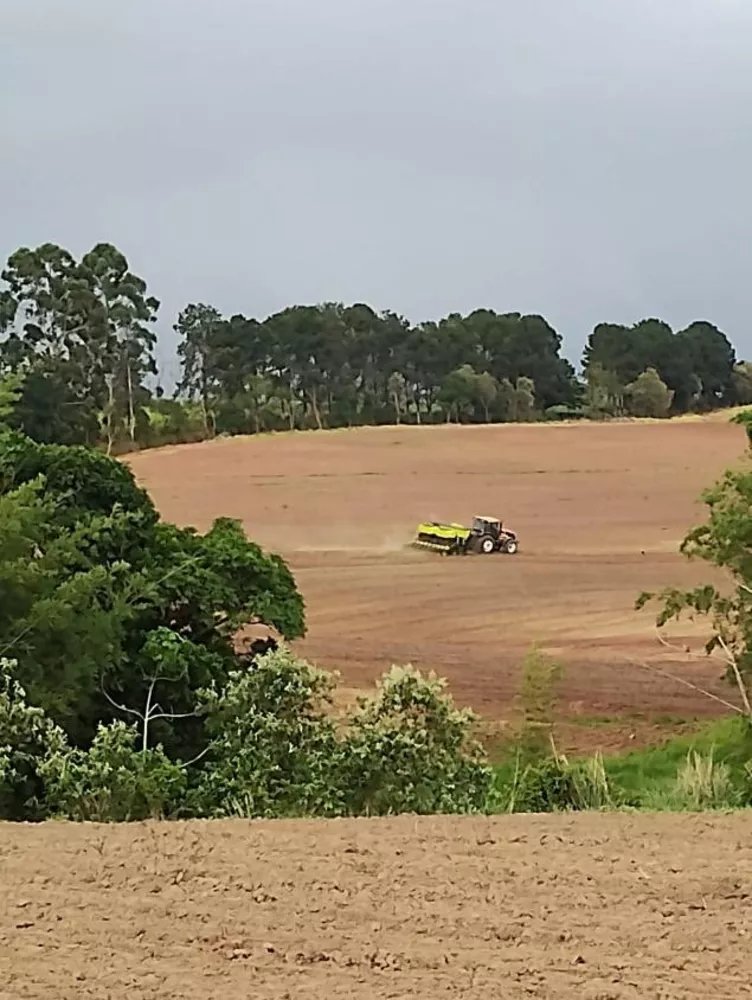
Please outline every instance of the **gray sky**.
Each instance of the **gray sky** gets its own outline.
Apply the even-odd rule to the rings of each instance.
[[[26,0],[0,3],[0,256],[51,239],[79,254],[101,239],[116,243],[163,303],[161,357],[173,378],[173,316],[189,300],[261,317],[294,302],[363,301],[421,320],[476,307],[543,312],[560,331],[574,361],[595,321],[629,322],[657,314],[677,327],[695,318],[710,318],[726,331],[742,356],[752,356],[752,71],[752,0],[213,0]]]

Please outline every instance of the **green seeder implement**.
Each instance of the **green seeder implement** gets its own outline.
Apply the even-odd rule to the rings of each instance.
[[[419,524],[413,544],[419,547],[429,549],[446,555],[475,553],[486,554],[497,552],[516,555],[519,545],[516,533],[504,527],[500,519],[476,515],[470,528],[455,523],[429,522]]]

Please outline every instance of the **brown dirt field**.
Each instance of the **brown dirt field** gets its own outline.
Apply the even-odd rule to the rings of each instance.
[[[582,815],[577,816],[469,818],[398,818],[389,820],[143,824],[107,828],[85,825],[2,826],[0,841],[0,999],[5,1000],[147,1000],[237,1000],[423,998],[579,1000],[677,1000],[752,997],[752,816]]]
[[[219,514],[240,517],[251,537],[287,557],[306,600],[309,631],[299,650],[323,666],[341,671],[346,688],[362,689],[393,663],[410,663],[447,677],[455,697],[495,721],[510,717],[522,655],[534,641],[565,664],[560,713],[568,718],[633,716],[618,727],[617,744],[641,732],[640,716],[647,716],[651,732],[656,716],[703,717],[718,710],[707,698],[634,662],[655,663],[728,697],[718,664],[665,653],[655,642],[651,611],[632,611],[639,591],[709,579],[709,571],[678,556],[678,544],[688,528],[704,516],[697,497],[729,466],[743,459],[746,439],[741,428],[713,419],[646,423],[364,429],[239,438],[141,453],[127,459],[167,519],[205,529]],[[421,519],[467,520],[477,513],[502,516],[522,537],[519,555],[449,559],[404,548]]]

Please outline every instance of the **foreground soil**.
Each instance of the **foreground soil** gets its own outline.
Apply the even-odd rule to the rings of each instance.
[[[704,516],[698,497],[729,466],[742,460],[746,441],[742,428],[714,419],[608,425],[380,428],[240,438],[142,453],[127,459],[168,519],[205,529],[220,514],[240,518],[253,538],[287,557],[307,603],[308,635],[299,650],[326,668],[341,670],[344,687],[355,690],[371,684],[391,663],[410,663],[447,677],[455,697],[493,720],[506,720],[512,711],[522,656],[534,641],[564,662],[560,715],[569,719],[632,716],[618,727],[617,744],[653,730],[655,717],[699,717],[721,710],[711,700],[656,671],[655,666],[728,697],[718,664],[665,651],[656,642],[651,611],[634,612],[634,600],[642,590],[696,583],[713,575],[678,555],[678,545],[689,528]],[[516,555],[447,559],[404,547],[424,518],[467,522],[475,513],[500,516],[521,535],[521,552]]]
[[[7,1000],[166,998],[192,1000],[343,998],[526,998],[628,1000],[752,997],[752,816],[582,815],[569,817],[403,818],[388,820],[155,824],[114,827],[51,825],[0,828],[0,997]]]

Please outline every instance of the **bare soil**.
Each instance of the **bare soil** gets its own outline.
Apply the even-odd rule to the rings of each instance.
[[[750,997],[752,986],[752,816],[582,815],[574,816],[275,822],[233,821],[105,827],[59,824],[0,827],[0,999],[5,1000],[237,1000],[423,998],[628,1000]]]
[[[706,566],[691,563],[677,553],[682,536],[705,515],[698,497],[729,466],[743,460],[745,438],[741,428],[711,419],[647,423],[471,427],[379,428],[239,438],[141,453],[127,459],[167,519],[205,529],[220,514],[240,518],[252,538],[287,557],[307,603],[308,633],[299,650],[326,668],[340,670],[347,690],[367,687],[393,663],[410,663],[447,677],[456,699],[501,724],[511,716],[524,653],[534,642],[564,663],[559,713],[571,722],[596,716],[619,720],[607,738],[619,745],[654,732],[657,718],[701,718],[724,710],[706,697],[654,671],[656,665],[727,698],[733,694],[721,681],[719,663],[667,651],[656,643],[652,611],[633,611],[640,591],[713,579]],[[419,521],[435,518],[466,522],[476,513],[502,517],[522,538],[519,555],[449,559],[406,547]],[[694,633],[689,626],[673,633],[681,641]]]

